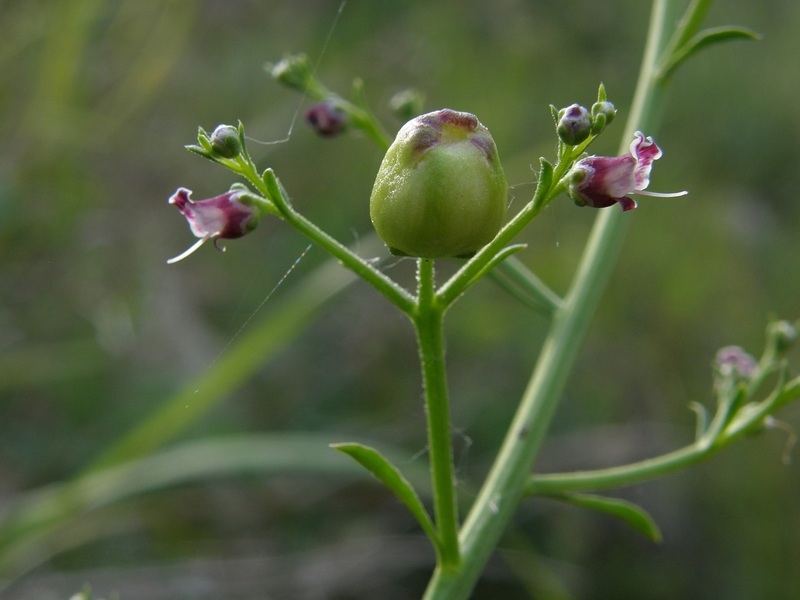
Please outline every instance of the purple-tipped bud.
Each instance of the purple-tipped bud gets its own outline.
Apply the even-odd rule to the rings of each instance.
[[[562,109],[558,112],[558,117],[557,132],[560,139],[566,144],[572,146],[579,144],[587,139],[591,133],[592,129],[592,122],[588,110],[579,104],[574,104],[566,108]]]
[[[343,131],[347,124],[347,115],[330,102],[323,102],[314,105],[307,110],[305,114],[306,120],[313,129],[320,135],[324,137],[331,137],[336,135]]]
[[[494,142],[489,132],[472,114],[445,109],[419,116],[405,124],[388,150],[379,169],[370,200],[370,212],[373,224],[378,234],[394,254],[429,258],[469,256],[489,242],[498,232],[503,222],[506,206],[507,183]]]
[[[236,189],[206,200],[194,201],[190,199],[191,191],[185,188],[179,188],[169,199],[169,203],[176,206],[187,220],[194,235],[201,239],[189,249],[180,255],[167,261],[170,265],[188,256],[208,240],[227,239],[232,239],[244,236],[256,227],[264,211],[260,204],[262,200],[244,190]]]
[[[239,155],[242,150],[242,143],[239,134],[239,130],[235,127],[228,125],[219,125],[213,132],[209,139],[214,154],[220,157],[230,159]]]

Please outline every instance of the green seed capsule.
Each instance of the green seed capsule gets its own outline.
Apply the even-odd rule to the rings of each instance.
[[[506,207],[507,183],[494,142],[489,132],[472,114],[443,109],[414,118],[401,128],[383,160],[374,185],[370,202],[370,213],[375,230],[394,254],[430,258],[470,256],[494,238],[503,223]]]

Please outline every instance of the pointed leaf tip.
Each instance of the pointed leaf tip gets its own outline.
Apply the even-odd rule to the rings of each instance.
[[[406,505],[430,539],[438,552],[440,545],[440,540],[428,513],[412,485],[395,466],[390,463],[382,454],[373,448],[357,443],[338,443],[329,445],[333,449],[348,455],[360,464],[394,493],[397,498]]]
[[[621,519],[634,529],[654,542],[658,543],[662,541],[661,531],[653,518],[643,508],[629,501],[620,499],[591,494],[564,493],[545,496],[564,502],[602,512]]]
[[[680,64],[700,50],[721,42],[736,40],[762,40],[762,35],[748,28],[737,26],[721,26],[719,27],[709,28],[696,34],[683,45],[675,50],[669,58],[664,68],[662,77],[669,77]]]

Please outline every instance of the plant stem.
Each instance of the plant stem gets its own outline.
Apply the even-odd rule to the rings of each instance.
[[[461,533],[463,563],[456,573],[448,573],[438,569],[434,574],[425,596],[427,600],[462,600],[468,598],[485,564],[524,495],[526,482],[566,382],[576,355],[602,291],[608,280],[620,249],[627,219],[622,219],[619,211],[600,211],[572,285],[560,309],[555,313],[550,333],[542,349],[537,365],[496,460],[468,516]],[[647,44],[631,115],[623,137],[623,152],[634,129],[646,128],[650,131],[653,125],[653,116],[663,97],[663,86],[658,86],[653,76],[659,55],[665,44],[668,8],[677,4],[671,0],[655,0],[651,18]]]
[[[709,438],[710,430],[693,443],[677,450],[658,456],[625,465],[594,470],[536,475],[529,477],[527,495],[597,490],[632,485],[675,471],[705,459],[745,435],[753,433],[764,427],[765,420],[779,408],[800,395],[800,377],[781,388],[773,392],[768,398],[744,411],[742,415],[733,419],[726,427]]]
[[[408,292],[383,273],[325,232],[297,211],[291,209],[285,216],[285,220],[306,236],[310,240],[323,248],[340,261],[346,267],[354,272],[367,282],[405,314],[409,314],[414,308],[414,300]]]
[[[631,485],[673,472],[699,461],[722,448],[723,444],[707,445],[697,442],[674,451],[653,458],[611,468],[586,471],[578,471],[561,474],[557,473],[537,475],[530,478],[527,490],[527,495],[536,495],[565,492],[590,491]]]
[[[283,219],[304,235],[311,241],[320,246],[368,283],[405,314],[410,316],[416,306],[413,298],[408,292],[395,282],[320,228],[293,208],[272,170],[268,168],[263,177],[259,177],[255,166],[251,161],[239,172],[244,176],[267,198],[273,203]]]
[[[449,408],[443,330],[444,309],[437,304],[434,293],[435,284],[433,260],[420,258],[418,262],[418,307],[413,319],[419,349],[426,408],[428,444],[433,492],[435,521],[441,540],[441,545],[438,568],[446,572],[455,571],[460,561],[460,554],[458,536],[458,517],[450,427]]]

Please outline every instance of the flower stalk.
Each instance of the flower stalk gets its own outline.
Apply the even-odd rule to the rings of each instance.
[[[424,600],[462,600],[468,598],[481,571],[526,492],[527,480],[595,308],[601,292],[609,278],[621,247],[626,222],[619,211],[600,211],[572,285],[555,317],[536,366],[501,448],[461,530],[462,564],[457,574],[435,571],[426,591]],[[624,136],[623,152],[633,131],[640,129],[652,130],[658,109],[664,98],[664,88],[654,80],[654,71],[668,34],[668,14],[675,3],[668,0],[656,0],[651,17],[648,40],[634,102],[635,111],[630,116]]]
[[[417,306],[412,318],[416,333],[422,373],[427,425],[428,445],[433,493],[435,522],[440,538],[439,567],[448,572],[457,570],[460,560],[458,533],[459,526],[456,494],[446,369],[443,325],[444,309],[436,302],[434,260],[420,257],[417,261],[418,294]]]

